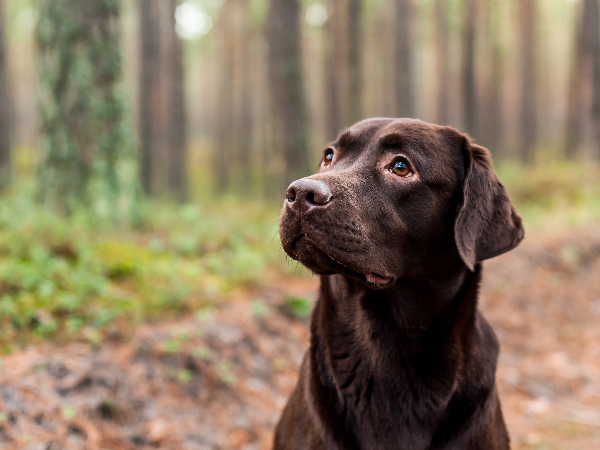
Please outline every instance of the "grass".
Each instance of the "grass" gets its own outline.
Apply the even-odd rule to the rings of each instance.
[[[497,165],[496,170],[501,180],[505,185],[523,218],[528,232],[540,234],[577,226],[600,223],[600,165],[592,162],[587,163],[558,161],[554,163],[538,165],[533,167],[522,166],[509,163],[502,163]]]
[[[100,226],[84,215],[76,215],[67,221],[33,202],[32,188],[18,186],[0,198],[0,350],[7,351],[39,340],[84,340],[96,345],[106,338],[121,337],[137,323],[197,311],[202,315],[207,306],[232,298],[242,289],[265,284],[265,273],[289,273],[277,234],[279,205],[230,197],[215,201],[199,200],[193,205],[177,206],[169,203],[149,202],[142,208],[143,226],[137,231]],[[562,163],[532,168],[499,164],[497,170],[524,218],[529,235],[589,223],[600,224],[600,166]],[[289,298],[286,307],[292,315],[304,319],[311,308],[304,299]],[[264,305],[259,300],[252,306],[256,316],[263,313]]]
[[[143,228],[136,230],[99,227],[83,214],[66,220],[33,203],[31,190],[21,188],[0,198],[0,348],[5,351],[40,339],[84,339],[96,344],[106,337],[117,336],[133,324],[143,320],[153,320],[200,309],[207,305],[226,300],[236,293],[236,288],[261,285],[269,268],[286,269],[277,234],[277,207],[260,203],[227,199],[217,203],[179,206],[167,203],[150,203],[145,206]]]

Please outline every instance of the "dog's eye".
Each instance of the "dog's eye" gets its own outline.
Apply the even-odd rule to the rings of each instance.
[[[411,171],[409,167],[404,161],[400,160],[398,161],[397,161],[391,166],[390,171],[399,176],[404,176],[408,175]]]
[[[323,161],[323,165],[325,166],[329,166],[332,162],[333,161],[334,153],[332,150],[327,150],[325,153]]]

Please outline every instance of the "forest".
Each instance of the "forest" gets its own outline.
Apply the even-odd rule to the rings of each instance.
[[[524,219],[528,237],[515,251],[486,262],[481,308],[502,342],[497,383],[514,449],[600,448],[600,0],[0,0],[0,448],[96,449],[125,448],[270,449],[273,429],[296,379],[303,352],[308,348],[308,320],[318,287],[318,277],[285,257],[278,237],[278,216],[289,182],[316,172],[324,148],[348,126],[368,117],[408,117],[454,127],[491,151],[498,174]]]

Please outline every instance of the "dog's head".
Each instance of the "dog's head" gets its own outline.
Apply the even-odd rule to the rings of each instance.
[[[288,188],[280,220],[280,235],[284,249],[291,257],[318,274],[340,273],[363,280],[375,287],[388,287],[398,278],[426,276],[437,267],[449,264],[463,264],[472,271],[478,262],[498,255],[515,247],[525,235],[522,222],[505,189],[495,175],[488,150],[470,142],[469,138],[453,129],[408,119],[370,119],[359,122],[346,130],[326,148],[317,174],[293,182]]]

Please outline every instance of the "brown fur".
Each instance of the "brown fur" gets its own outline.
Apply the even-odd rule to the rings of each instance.
[[[280,234],[285,252],[321,276],[320,294],[312,316],[310,348],[301,367],[299,382],[283,413],[276,431],[274,449],[505,449],[510,447],[495,384],[498,342],[491,328],[476,307],[483,260],[513,249],[524,236],[521,220],[494,172],[488,151],[453,129],[407,119],[369,119],[347,129],[325,152],[334,152],[332,165],[322,164],[318,173],[290,184],[280,219]],[[400,158],[409,165],[412,173],[402,177],[389,170]]]

